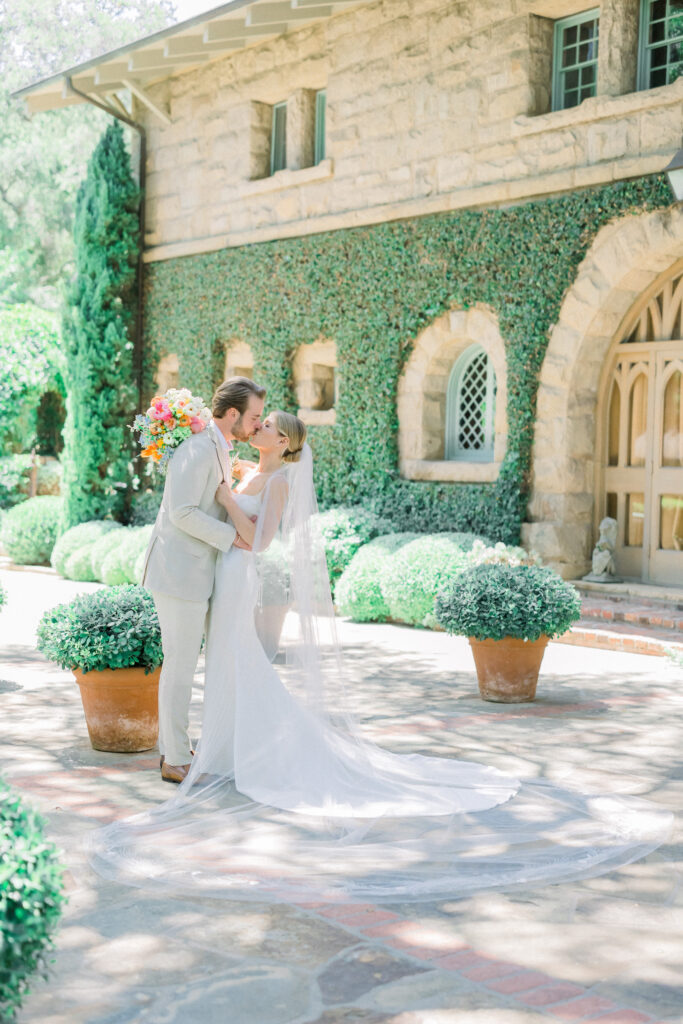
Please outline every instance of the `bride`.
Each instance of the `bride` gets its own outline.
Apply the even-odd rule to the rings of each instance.
[[[97,831],[89,841],[94,865],[101,873],[131,884],[244,899],[402,900],[450,898],[486,888],[505,888],[581,878],[605,872],[644,856],[663,842],[671,825],[669,814],[635,798],[578,793],[538,779],[521,781],[485,765],[440,757],[392,754],[365,739],[352,711],[352,695],[345,683],[322,541],[316,529],[312,458],[304,424],[292,415],[275,410],[251,440],[260,453],[259,464],[243,463],[241,479],[234,492],[224,483],[216,493],[238,532],[238,543],[218,557],[206,645],[206,669],[202,736],[188,774],[171,801]]]

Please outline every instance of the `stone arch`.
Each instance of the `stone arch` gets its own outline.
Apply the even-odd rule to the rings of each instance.
[[[308,425],[333,425],[336,421],[336,407],[338,387],[336,341],[320,338],[313,342],[301,344],[297,349],[292,364],[293,380],[299,408],[297,414]]]
[[[226,345],[224,369],[224,380],[234,376],[243,376],[252,378],[254,370],[254,358],[251,348],[248,343],[235,339]]]
[[[454,310],[442,315],[420,333],[398,384],[399,452],[401,474],[410,479],[456,481],[495,481],[505,453],[507,438],[507,379],[505,349],[495,313],[481,304],[466,310]],[[497,388],[494,430],[495,434],[493,462],[445,461],[444,456],[447,387],[451,371],[457,360],[465,350],[475,343],[481,346],[490,358],[495,373]]]
[[[588,570],[595,536],[595,504],[596,482],[599,469],[597,407],[608,354],[637,305],[646,300],[657,281],[683,257],[683,207],[679,206],[623,218],[601,229],[580,266],[574,282],[563,301],[558,321],[553,329],[540,374],[533,452],[529,522],[523,526],[523,541],[540,553],[544,560],[568,579],[582,575]]]

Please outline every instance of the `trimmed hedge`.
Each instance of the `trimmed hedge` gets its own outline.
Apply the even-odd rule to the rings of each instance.
[[[119,533],[119,543],[109,552],[102,562],[101,581],[110,586],[137,582],[136,573],[136,564],[140,554],[146,550],[153,527],[150,525],[141,527],[130,527],[125,530],[123,538]]]
[[[359,507],[338,507],[317,515],[317,525],[323,540],[330,581],[332,588],[359,548],[378,535],[392,533],[391,521]]]
[[[9,556],[16,564],[49,565],[51,555],[57,539],[59,523],[63,503],[61,497],[49,496],[38,496],[21,503],[8,510],[3,517],[0,538]]]
[[[62,874],[54,845],[44,839],[44,820],[23,801],[19,794],[0,778],[0,1020],[12,1021],[29,989],[29,977],[37,971],[46,974],[46,954],[53,946],[53,937],[64,903]]]
[[[0,457],[0,508],[9,508],[28,499],[33,458],[29,453]],[[62,467],[58,461],[52,459],[44,463],[40,461],[37,468],[37,495],[59,495]]]
[[[382,621],[389,617],[389,608],[382,594],[381,580],[390,556],[401,547],[415,539],[418,535],[414,533],[399,533],[377,537],[359,549],[337,583],[334,592],[336,606],[340,614],[348,616],[355,622]]]
[[[381,580],[382,596],[389,610],[389,618],[412,625],[431,627],[435,622],[433,613],[435,596],[444,584],[458,574],[469,564],[468,554],[476,540],[482,539],[473,534],[454,533],[422,536],[401,547],[385,565]]]
[[[92,569],[90,563],[90,553],[93,545],[99,538],[113,530],[121,529],[120,524],[112,520],[92,520],[78,525],[67,530],[59,538],[52,552],[51,561],[52,566],[58,573],[66,578],[85,581],[99,578],[92,574]],[[83,556],[88,552],[87,559]],[[76,555],[72,565],[70,564]]]

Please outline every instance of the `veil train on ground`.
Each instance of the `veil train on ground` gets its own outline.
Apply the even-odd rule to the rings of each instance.
[[[324,549],[316,527],[311,450],[305,444],[300,461],[273,475],[260,495],[238,495],[242,510],[259,517],[252,553],[234,548],[218,557],[206,646],[206,668],[202,734],[188,777],[169,800],[145,812],[112,823],[87,837],[91,862],[100,874],[138,887],[240,900],[368,902],[453,899],[484,889],[505,889],[579,880],[607,872],[644,857],[666,841],[672,823],[670,813],[645,800],[621,795],[580,793],[540,779],[518,779],[483,764],[440,757],[392,753],[366,740],[356,719],[337,638]]]

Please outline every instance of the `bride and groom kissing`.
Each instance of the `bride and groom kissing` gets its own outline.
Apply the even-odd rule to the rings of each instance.
[[[166,782],[181,783],[188,773],[192,755],[188,731],[193,678],[212,605],[217,559],[234,548],[249,552],[257,526],[236,501],[230,485],[234,477],[238,478],[237,491],[256,496],[285,463],[297,460],[305,440],[306,427],[297,417],[277,411],[262,420],[266,390],[246,377],[232,377],[221,384],[212,398],[212,419],[205,430],[186,439],[174,453],[168,472],[161,505],[148,548],[143,573],[143,585],[152,592],[160,624],[164,659],[159,688],[159,741],[161,776]],[[233,459],[234,441],[248,441],[261,452],[259,464]],[[234,593],[233,602],[240,602],[241,594]]]
[[[366,738],[355,711],[374,684],[366,676],[353,687],[347,683],[355,661],[344,657],[338,644],[325,553],[317,521],[312,456],[302,421],[278,410],[263,418],[265,391],[248,378],[236,377],[221,383],[213,398],[211,424],[182,442],[171,457],[162,502],[148,550],[142,583],[152,592],[160,622],[164,657],[159,690],[159,741],[162,779],[180,784],[170,799],[99,830],[90,837],[91,863],[102,875],[138,886],[238,899],[380,901],[454,898],[488,888],[498,889],[591,877],[638,859],[666,840],[672,817],[662,809],[619,794],[584,794],[532,776],[521,779],[492,766],[445,756],[392,752]],[[205,678],[201,738],[193,754],[187,728],[193,677],[205,634]],[[246,439],[259,451],[259,463],[233,462],[232,445]],[[421,679],[416,663],[404,658],[401,678],[420,693]]]

